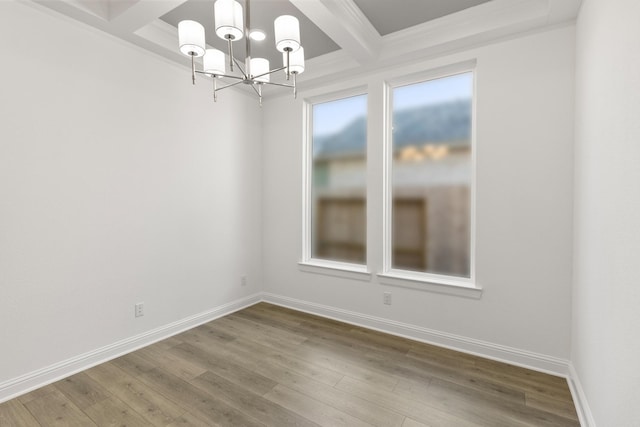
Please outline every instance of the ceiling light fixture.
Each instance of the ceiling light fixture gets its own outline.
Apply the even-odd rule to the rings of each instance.
[[[263,31],[259,30],[255,29],[257,30],[251,30],[250,33],[250,38],[255,41],[261,41],[265,40],[266,36],[266,35]]]
[[[272,70],[267,59],[251,57],[250,14],[250,0],[245,0],[245,16],[243,24],[243,7],[237,0],[217,0],[214,5],[214,18],[216,35],[227,42],[230,72],[234,72],[234,63],[242,75],[226,74],[226,62],[224,53],[217,49],[206,49],[205,32],[204,28],[200,23],[190,20],[181,21],[178,26],[180,52],[191,57],[192,83],[196,83],[196,74],[203,74],[212,77],[214,101],[217,101],[217,92],[221,90],[241,84],[246,84],[253,88],[259,98],[260,105],[262,105],[262,86],[266,84],[284,87],[293,89],[294,98],[297,97],[296,76],[304,71],[304,50],[300,44],[300,34],[298,18],[288,15],[283,15],[275,19],[274,26],[276,49],[283,54],[283,66]],[[245,37],[246,55],[243,67],[233,56],[233,42]],[[287,81],[292,80],[292,84],[271,82],[270,75],[281,70],[285,71]],[[218,78],[229,78],[237,81],[221,87],[216,86]],[[203,56],[203,70],[195,70],[195,58]]]

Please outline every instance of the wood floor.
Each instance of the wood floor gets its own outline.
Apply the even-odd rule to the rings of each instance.
[[[423,344],[263,303],[253,306],[57,382],[0,405],[0,426],[218,426],[371,426],[578,426],[577,416],[565,379]]]

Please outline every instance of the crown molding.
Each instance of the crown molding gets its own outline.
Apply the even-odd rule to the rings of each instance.
[[[463,41],[473,44],[474,38],[484,35],[495,35],[517,34],[535,27],[543,26],[547,23],[548,11],[547,0],[493,0],[493,1],[424,23],[386,36],[380,57],[386,59],[428,50],[436,47]]]
[[[299,90],[306,90],[339,80],[343,80],[466,50],[498,41],[520,36],[531,32],[554,28],[561,24],[575,21],[583,0],[495,0],[400,31],[381,37],[353,0],[289,0],[341,46],[341,50],[308,60],[305,73],[298,78]],[[125,2],[131,5],[110,21],[104,17],[116,10],[106,11],[93,4],[91,0],[30,0],[30,2],[67,16],[186,67],[190,66],[189,62],[177,49],[177,29],[157,18],[157,14],[186,0],[169,0],[165,2]],[[289,92],[265,90],[265,98],[289,95]],[[156,5],[146,3],[164,3]]]
[[[310,89],[348,78],[361,77],[384,70],[408,65],[440,56],[456,53],[489,44],[556,27],[575,21],[582,0],[494,0],[423,24],[383,36],[379,55],[375,61],[363,64],[356,61],[343,50],[327,54],[308,61],[307,70],[298,82],[301,91]]]

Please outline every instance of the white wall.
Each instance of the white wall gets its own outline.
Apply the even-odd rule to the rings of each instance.
[[[0,388],[18,377],[259,292],[261,288],[261,112],[254,98],[231,91],[220,94],[220,103],[212,103],[209,81],[192,88],[189,71],[128,44],[34,6],[0,1],[0,51],[3,57],[0,84],[0,339]],[[134,319],[134,302],[145,302],[145,317]],[[240,274],[248,275],[249,285],[240,287]]]
[[[567,26],[449,56],[413,64],[326,87],[324,92],[367,83],[377,89],[384,79],[476,58],[477,64],[477,281],[485,290],[480,300],[381,285],[376,279],[366,282],[300,271],[297,264],[301,256],[301,215],[302,101],[292,102],[288,97],[269,100],[264,110],[263,217],[264,283],[266,292],[292,305],[318,311],[331,306],[330,312],[337,317],[357,318],[366,323],[372,316],[406,324],[430,330],[432,337],[455,335],[475,350],[483,348],[490,354],[517,357],[524,354],[520,362],[558,371],[566,370],[570,349],[571,272],[572,229],[574,26]],[[380,253],[382,198],[375,190],[369,199],[368,222],[374,226],[369,235],[372,273],[380,272],[382,257]],[[374,148],[369,148],[370,185],[381,186],[381,135],[369,133]],[[382,98],[379,88],[369,98],[374,111],[381,111]],[[382,302],[382,291],[392,291],[393,305],[385,306]],[[372,120],[378,124],[382,118],[378,115]],[[457,342],[442,340],[454,347]]]
[[[575,190],[575,234],[574,247],[573,332],[572,359],[590,425],[629,427],[640,425],[640,409],[637,404],[640,393],[640,369],[638,365],[640,350],[640,264],[637,259],[640,254],[640,168],[637,163],[640,158],[640,29],[638,22],[640,3],[633,0],[584,0],[577,26]]]

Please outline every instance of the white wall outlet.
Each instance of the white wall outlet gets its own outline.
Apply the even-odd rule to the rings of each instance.
[[[247,284],[247,277],[246,275],[242,275],[240,279],[240,282],[241,286],[246,286]]]
[[[384,292],[383,295],[383,303],[386,305],[391,305],[392,301],[392,297],[390,292]]]
[[[142,302],[135,304],[135,317],[139,317],[144,316],[144,303]]]

